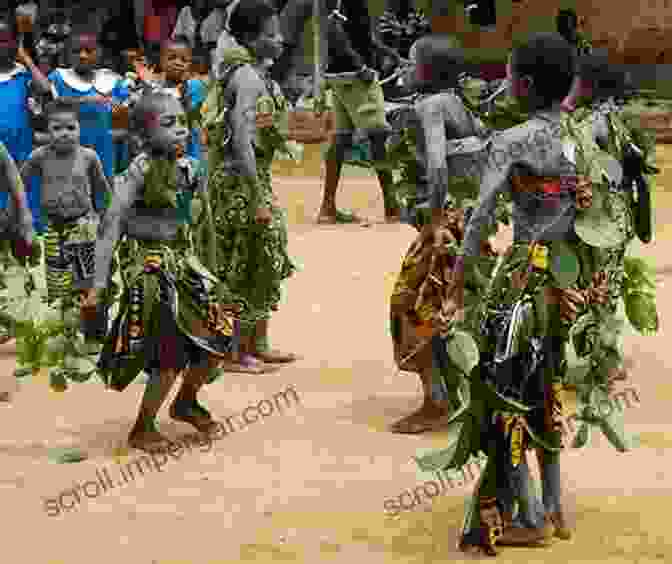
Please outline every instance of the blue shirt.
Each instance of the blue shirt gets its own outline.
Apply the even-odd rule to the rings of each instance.
[[[33,134],[27,102],[32,76],[24,67],[18,65],[12,72],[0,74],[0,142],[4,145],[11,156],[19,167],[25,161],[32,151],[33,145]],[[8,200],[8,193],[0,190],[0,208],[5,208]],[[33,199],[29,197],[29,204],[33,212]],[[39,209],[39,197],[37,203]]]
[[[82,145],[94,149],[97,153],[102,163],[105,176],[111,179],[114,173],[114,147],[111,133],[112,123],[112,114],[111,107],[98,104],[85,103],[80,105],[80,141]],[[49,74],[48,78],[54,85],[57,95],[63,97],[77,97],[94,96],[100,94],[92,84],[87,88],[82,84],[81,89],[67,82],[64,78],[62,72],[70,69],[58,69]],[[116,103],[126,100],[130,94],[123,80],[119,79],[110,92],[105,94],[113,97]],[[104,208],[105,202],[95,202]]]

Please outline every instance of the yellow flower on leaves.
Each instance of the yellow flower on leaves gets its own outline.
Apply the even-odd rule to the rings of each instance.
[[[548,248],[545,246],[536,244],[531,250],[531,262],[533,266],[539,269],[544,270],[548,269]]]

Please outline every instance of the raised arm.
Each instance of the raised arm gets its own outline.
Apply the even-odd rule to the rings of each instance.
[[[4,145],[0,144],[0,172],[2,176],[1,182],[7,186],[12,198],[13,204],[16,210],[16,218],[18,225],[19,234],[27,242],[32,242],[33,232],[33,226],[32,215],[27,200],[22,179],[13,160],[7,151]]]
[[[144,175],[137,163],[132,163],[128,170],[112,195],[112,200],[109,208],[103,219],[96,247],[95,279],[94,286],[98,291],[107,288],[111,262],[115,246],[120,237],[122,221],[126,218],[129,210],[136,199],[140,189],[143,184]]]

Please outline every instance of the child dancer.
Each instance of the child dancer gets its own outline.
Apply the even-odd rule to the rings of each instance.
[[[236,40],[248,57],[247,62],[230,68],[224,91],[212,108],[204,107],[204,114],[215,116],[213,125],[218,137],[230,126],[233,135],[230,142],[209,145],[212,156],[216,158],[217,166],[210,166],[210,183],[215,221],[218,259],[214,268],[235,294],[245,297],[251,308],[242,322],[241,355],[241,371],[260,373],[270,369],[266,364],[285,363],[296,359],[295,355],[272,350],[267,343],[269,320],[273,311],[277,310],[280,300],[282,282],[294,272],[295,268],[287,254],[287,229],[283,211],[277,206],[271,183],[271,165],[276,149],[285,140],[276,126],[257,131],[255,117],[262,113],[271,113],[276,125],[286,113],[287,107],[278,86],[267,75],[267,63],[280,55],[282,38],[279,33],[277,14],[271,6],[260,0],[251,0],[239,4],[232,13],[230,23]],[[225,123],[218,122],[227,106],[225,100],[236,100]],[[213,236],[199,226],[199,241],[211,241]],[[233,58],[241,56],[239,48],[230,50]],[[206,245],[201,243],[201,253],[205,253]],[[223,64],[229,65],[225,53]]]
[[[188,157],[178,157],[177,151],[187,138],[186,116],[179,102],[170,94],[154,92],[144,95],[133,111],[131,127],[143,134],[147,151],[136,157],[116,188],[111,205],[105,216],[96,252],[95,289],[86,306],[95,307],[98,293],[106,287],[114,249],[123,231],[132,249],[127,262],[121,265],[124,273],[125,285],[119,313],[105,342],[98,366],[110,387],[121,392],[143,369],[151,375],[140,409],[137,421],[129,436],[130,446],[141,449],[153,449],[165,440],[155,427],[155,418],[178,374],[183,372],[183,384],[169,412],[172,418],[189,423],[204,433],[216,426],[209,412],[197,402],[197,393],[210,377],[210,369],[214,369],[229,355],[233,345],[233,321],[217,299],[227,294],[219,282],[194,256],[191,240],[191,223],[197,220],[197,208],[206,209],[204,176],[197,169],[197,162]]]
[[[471,428],[463,427],[460,440],[475,446],[488,430],[488,462],[474,493],[472,511],[465,521],[460,543],[462,550],[482,550],[491,555],[496,554],[495,544],[522,545],[546,540],[559,531],[565,536],[567,527],[560,502],[559,455],[561,444],[561,358],[567,327],[561,313],[577,295],[572,282],[558,284],[551,262],[532,257],[542,256],[539,245],[549,254],[575,249],[574,223],[577,206],[572,186],[576,186],[577,166],[565,155],[560,105],[572,85],[575,57],[571,46],[557,34],[538,34],[514,50],[507,69],[512,95],[524,101],[531,111],[529,121],[496,135],[489,150],[491,157],[483,177],[479,202],[467,226],[463,243],[464,261],[458,260],[454,282],[457,307],[463,307],[465,271],[470,272],[477,267],[481,242],[491,221],[499,193],[511,193],[513,201],[514,244],[501,267],[497,284],[487,296],[483,312],[508,304],[530,283],[532,295],[538,295],[535,308],[542,328],[542,344],[546,360],[530,383],[521,392],[534,410],[528,415],[516,414],[512,407],[492,404]],[[521,507],[533,508],[535,503],[526,492],[529,477],[524,451],[531,445],[543,447],[542,468],[545,508],[537,508],[526,517],[525,527],[516,527],[512,519],[512,503],[517,497]],[[486,361],[494,356],[491,343],[483,343],[480,366],[471,375],[472,380],[489,377]],[[524,139],[535,139],[534,145],[525,144]]]
[[[72,68],[60,68],[50,73],[49,80],[54,84],[56,96],[72,98],[79,106],[81,133],[81,144],[95,150],[101,160],[105,176],[111,180],[114,170],[114,145],[112,135],[112,103],[122,103],[128,96],[128,92],[123,86],[122,79],[113,73],[97,68],[100,49],[95,35],[81,33],[70,37],[69,54]],[[107,202],[99,201],[96,205],[102,208]]]
[[[0,140],[19,167],[31,153],[33,146],[33,133],[28,101],[31,94],[48,95],[52,89],[49,82],[35,65],[24,49],[18,47],[16,34],[12,19],[0,18],[0,101]],[[33,186],[28,185],[30,204],[36,224],[36,228],[40,229],[39,201],[34,193]],[[7,203],[6,194],[2,193],[0,197],[0,207],[5,207]],[[22,64],[17,63],[17,58]]]
[[[441,314],[447,312],[447,305],[443,296],[453,260],[448,249],[449,243],[456,245],[462,242],[464,225],[463,201],[478,195],[478,179],[473,173],[475,163],[473,158],[463,158],[449,155],[447,131],[455,139],[485,135],[485,129],[478,119],[467,109],[453,90],[433,95],[429,90],[430,95],[419,100],[415,105],[416,123],[416,145],[420,169],[427,173],[418,175],[417,184],[418,199],[426,206],[427,217],[422,221],[416,217],[421,213],[417,208],[408,213],[415,219],[411,222],[421,233],[411,246],[403,260],[401,271],[391,298],[391,320],[396,357],[400,369],[418,372],[424,392],[424,401],[420,409],[392,425],[392,431],[399,433],[418,433],[433,429],[453,409],[457,407],[455,385],[459,379],[451,377],[449,364],[440,360],[445,354],[445,345],[438,336]],[[443,62],[453,75],[452,87],[457,88],[459,74],[464,68],[464,56],[460,49],[445,49]],[[448,401],[437,400],[437,371],[440,371],[449,396]],[[420,49],[419,64],[425,64],[425,49]],[[432,84],[417,84],[427,93]],[[437,245],[441,236],[445,239],[445,248]],[[427,330],[438,333],[434,338],[428,337]],[[400,362],[411,354],[415,355],[405,363]],[[416,350],[422,342],[427,342],[423,348]],[[444,78],[443,87],[451,84]],[[486,147],[484,142],[476,147]],[[486,255],[492,254],[488,248]]]
[[[94,252],[99,219],[104,209],[97,203],[105,200],[110,187],[102,169],[102,165],[95,151],[81,146],[78,108],[77,104],[66,99],[58,99],[47,106],[46,114],[50,143],[35,150],[21,168],[21,175],[26,183],[37,177],[41,182],[41,210],[47,224],[45,238],[46,277],[49,303],[61,298],[65,308],[71,308],[76,301],[76,294],[87,294],[93,285]]]

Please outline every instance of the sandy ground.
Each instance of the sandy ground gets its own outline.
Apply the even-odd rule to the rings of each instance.
[[[203,393],[205,404],[222,419],[293,386],[301,403],[279,408],[271,415],[206,447],[170,459],[160,470],[134,470],[134,479],[101,493],[90,481],[107,472],[113,482],[119,481],[118,463],[130,464],[139,453],[115,459],[116,446],[126,438],[144,387],[133,383],[125,393],[106,391],[98,381],[74,386],[64,394],[52,393],[42,381],[22,381],[9,403],[0,404],[0,498],[3,508],[1,561],[43,564],[84,562],[141,564],[251,562],[416,563],[464,561],[455,546],[469,484],[457,484],[432,502],[395,516],[384,515],[384,502],[432,477],[419,475],[410,459],[417,451],[446,444],[445,432],[416,437],[390,434],[385,427],[420,404],[420,384],[412,374],[395,375],[388,326],[388,296],[402,256],[414,235],[409,227],[388,225],[319,227],[312,224],[321,196],[321,180],[295,170],[294,176],[275,179],[276,190],[290,217],[290,250],[302,269],[287,285],[286,302],[270,326],[275,347],[301,352],[304,359],[269,376],[228,375]],[[670,196],[661,192],[658,199],[658,237],[643,253],[656,260],[660,271],[659,304],[663,327],[656,337],[627,336],[626,351],[635,364],[634,379],[642,402],[626,412],[629,429],[640,434],[641,445],[631,453],[619,454],[599,435],[587,450],[566,452],[563,466],[567,506],[578,533],[573,540],[538,549],[504,549],[499,562],[628,563],[672,562],[672,549],[665,507],[672,502],[670,412],[672,386],[665,376],[668,368],[666,322],[672,310],[672,297],[666,271],[672,272],[672,258],[664,250],[672,240]],[[339,204],[380,219],[383,204],[375,180],[360,173],[345,178]],[[62,502],[75,508],[50,517],[45,501],[76,485],[85,485],[87,494],[65,495]],[[13,344],[1,349],[0,391],[12,389]],[[67,446],[86,450],[89,459],[73,464],[54,463],[54,453]],[[174,439],[191,431],[169,419],[164,408],[160,421],[162,431]]]

